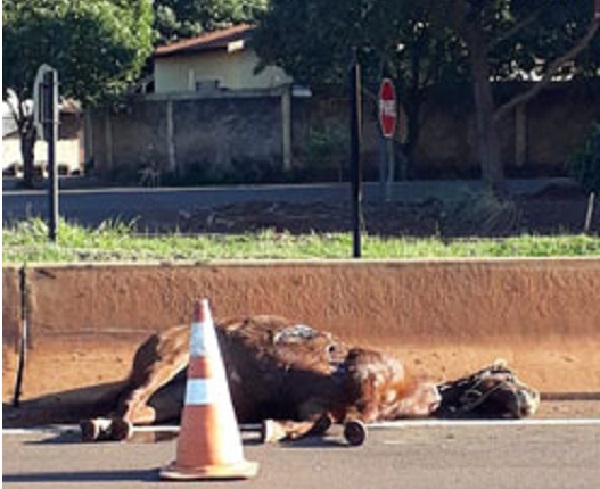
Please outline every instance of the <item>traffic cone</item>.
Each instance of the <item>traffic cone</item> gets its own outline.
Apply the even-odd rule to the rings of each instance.
[[[195,303],[193,322],[191,326],[189,367],[185,399],[181,419],[181,428],[176,451],[176,460],[168,466],[159,471],[160,478],[182,480],[213,479],[243,479],[255,476],[258,469],[258,464],[246,461],[244,457],[240,432],[233,408],[223,363],[207,299],[203,299],[201,303]]]

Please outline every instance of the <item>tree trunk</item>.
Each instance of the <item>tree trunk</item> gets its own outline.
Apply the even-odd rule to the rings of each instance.
[[[483,35],[476,33],[470,33],[467,39],[469,52],[469,59],[474,90],[474,96],[476,116],[477,138],[477,150],[482,172],[482,178],[487,187],[495,193],[502,195],[505,191],[505,185],[503,168],[501,159],[499,133],[498,126],[494,120],[495,105],[493,97],[492,84],[490,78],[490,72],[487,59],[487,49]]]
[[[403,145],[403,151],[406,161],[405,177],[409,179],[415,177],[416,171],[415,152],[419,142],[421,126],[420,125],[419,117],[421,102],[420,98],[411,98],[409,103],[408,100],[404,105],[407,122],[406,133],[406,140]]]
[[[30,189],[34,188],[35,173],[34,166],[34,155],[35,133],[35,128],[32,123],[26,122],[23,126],[20,132],[20,139],[23,162],[23,183],[25,188]]]

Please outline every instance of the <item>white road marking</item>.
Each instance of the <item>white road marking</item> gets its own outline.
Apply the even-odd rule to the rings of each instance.
[[[505,427],[516,426],[548,426],[552,425],[559,426],[582,425],[600,425],[600,418],[586,418],[568,419],[551,418],[547,419],[530,419],[508,420],[447,420],[435,419],[411,420],[384,422],[373,423],[368,425],[369,429],[391,429],[415,427],[431,427],[484,426],[488,427],[492,426],[496,427],[501,426]]]
[[[567,419],[550,418],[545,419],[497,420],[440,420],[436,419],[410,420],[372,423],[367,425],[369,430],[399,429],[429,427],[503,427],[526,426],[572,426],[576,425],[589,426],[600,425],[600,418],[585,418]],[[2,435],[8,435],[29,434],[38,432],[57,433],[73,431],[78,432],[80,429],[78,425],[48,425],[22,429],[2,429]],[[148,426],[134,426],[134,432],[171,432],[176,433],[180,431],[180,426],[174,425],[152,425]],[[259,422],[254,424],[239,424],[240,431],[259,431],[262,426]]]

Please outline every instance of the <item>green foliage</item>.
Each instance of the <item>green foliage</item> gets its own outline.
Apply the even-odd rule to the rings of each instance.
[[[363,86],[373,95],[383,75],[394,78],[399,99],[408,116],[408,137],[404,149],[409,158],[419,136],[419,110],[431,87],[450,97],[464,81],[479,83],[474,99],[481,140],[477,144],[484,177],[491,179],[501,178],[502,171],[496,167],[501,163],[494,119],[506,100],[492,93],[491,80],[529,78],[534,70],[539,76],[556,59],[573,49],[591,31],[593,0],[350,0],[333,3],[327,0],[272,0],[271,7],[264,16],[255,35],[255,44],[263,65],[274,64],[281,66],[299,81],[311,84],[318,82],[344,84],[347,78],[347,72],[355,54],[363,69]],[[600,67],[600,36],[596,35],[588,44],[583,42],[572,63],[566,63],[564,70],[571,76],[598,76]]]
[[[595,123],[588,137],[569,159],[567,163],[569,171],[583,188],[588,192],[593,192],[600,193],[600,123]]]
[[[349,140],[348,131],[339,127],[328,127],[323,130],[313,130],[310,135],[309,143],[305,151],[303,169],[307,174],[304,180],[311,181],[328,181],[333,180],[344,181],[345,177],[344,172],[346,166],[349,159]]]
[[[3,4],[3,86],[13,88],[21,100],[30,98],[35,73],[41,64],[46,63],[58,70],[61,96],[77,98],[85,103],[94,103],[102,97],[113,96],[123,91],[138,75],[152,49],[153,38],[152,27],[153,17],[151,0],[5,0]]]
[[[378,83],[382,73],[392,74],[401,86],[409,87],[416,76],[423,82],[449,84],[462,81],[469,76],[466,64],[468,53],[464,35],[471,29],[477,29],[484,33],[483,41],[491,47],[488,58],[491,75],[501,77],[510,77],[522,72],[528,72],[565,53],[588,30],[592,17],[593,0],[578,1],[566,0],[477,0],[350,0],[333,4],[327,0],[272,0],[271,7],[263,16],[255,38],[255,44],[263,62],[278,64],[304,83],[344,81],[354,48],[359,60],[367,72],[365,78],[368,84]],[[576,73],[597,75],[600,64],[600,36],[596,36],[585,51],[576,58]]]
[[[466,72],[460,46],[451,32],[444,28],[436,29],[431,26],[432,9],[426,1],[408,0],[349,0],[333,4],[327,0],[271,0],[271,7],[262,17],[253,38],[254,45],[261,60],[260,68],[272,64],[281,66],[299,82],[311,85],[328,84],[343,86],[347,83],[348,69],[355,57],[361,65],[363,86],[370,100],[375,101],[379,84],[383,76],[391,77],[394,81],[399,100],[407,115],[408,121],[407,140],[404,149],[409,156],[416,146],[419,135],[419,110],[429,87],[441,82],[450,85],[464,81]]]
[[[347,71],[355,53],[363,68],[365,83],[376,88],[383,73],[396,77],[397,82],[408,87],[414,78],[420,78],[423,83],[428,78],[441,76],[446,69],[455,73],[458,68],[452,64],[455,60],[447,58],[452,52],[451,40],[444,31],[428,29],[429,12],[413,0],[390,0],[380,1],[350,0],[333,4],[327,0],[272,0],[270,9],[263,16],[254,37],[254,43],[261,58],[268,64],[276,64],[284,68],[301,82],[310,83],[345,83]],[[443,43],[450,43],[442,50]]]
[[[593,0],[538,0],[520,1],[489,0],[479,3],[482,7],[479,14],[466,20],[473,25],[478,24],[486,33],[486,42],[492,46],[488,58],[492,75],[500,77],[513,77],[534,71],[540,74],[547,68],[550,62],[566,53],[577,41],[583,37],[592,22]],[[559,73],[581,76],[597,76],[600,65],[600,38],[596,35],[586,49],[575,58],[574,63],[567,64]],[[513,29],[515,34],[504,35]],[[514,30],[524,23],[525,27]]]
[[[183,236],[177,233],[166,235],[148,236],[134,233],[134,223],[126,223],[119,221],[108,221],[96,229],[89,229],[60,220],[57,244],[48,242],[46,224],[38,218],[2,228],[2,253],[3,263],[45,262],[101,262],[159,260],[183,260],[277,258],[351,258],[352,238],[350,233],[293,235],[289,233],[269,230],[254,233],[240,234]],[[598,256],[600,252],[600,237],[582,235],[549,237],[527,236],[503,239],[456,240],[396,238],[388,239],[365,235],[363,241],[363,257],[368,258],[417,258],[518,257]]]
[[[162,43],[195,36],[204,32],[208,32],[238,24],[245,23],[253,24],[259,12],[266,8],[269,0],[155,0],[155,27],[158,41]]]

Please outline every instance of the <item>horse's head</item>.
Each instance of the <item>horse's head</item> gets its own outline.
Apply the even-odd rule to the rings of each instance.
[[[505,362],[496,362],[470,375],[457,380],[444,383],[439,387],[442,395],[442,403],[438,414],[442,416],[471,416],[519,418],[532,415],[538,410],[540,402],[540,395],[538,391],[531,388],[521,381],[513,371],[509,369]]]

